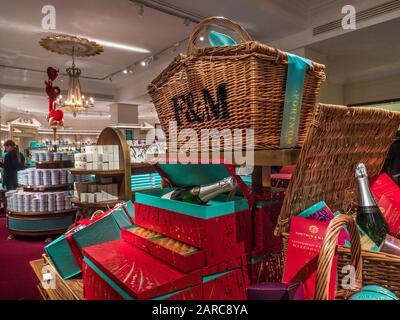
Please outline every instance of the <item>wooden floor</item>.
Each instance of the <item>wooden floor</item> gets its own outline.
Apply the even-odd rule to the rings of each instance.
[[[83,286],[82,279],[63,280],[61,276],[57,272],[47,256],[43,255],[41,259],[30,261],[30,265],[38,279],[38,283],[37,287],[44,300],[83,300]],[[50,288],[50,284],[45,289],[42,283],[43,276],[41,272],[50,270],[53,275],[55,275],[56,280],[54,289]]]

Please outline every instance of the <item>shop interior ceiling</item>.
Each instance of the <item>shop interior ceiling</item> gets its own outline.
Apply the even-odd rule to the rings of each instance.
[[[205,0],[199,1],[177,0],[84,0],[78,1],[52,0],[51,4],[56,8],[56,30],[42,30],[42,7],[49,2],[38,0],[0,0],[0,90],[2,106],[47,113],[44,91],[45,70],[49,66],[58,67],[62,73],[71,63],[71,58],[43,50],[37,43],[40,39],[52,33],[63,33],[81,36],[97,41],[104,46],[105,52],[99,56],[77,59],[77,66],[82,69],[83,78],[81,82],[84,93],[93,95],[98,103],[92,112],[103,113],[108,112],[108,106],[115,101],[140,105],[139,115],[146,117],[155,117],[155,111],[146,92],[147,84],[179,53],[185,53],[185,41],[196,23],[205,17],[218,15],[228,17],[240,23],[255,39],[290,50],[306,47],[327,56],[327,61],[346,59],[349,38],[353,43],[348,64],[331,72],[332,76],[339,81],[350,81],[363,72],[362,63],[370,63],[369,68],[374,73],[379,62],[386,61],[385,54],[397,59],[399,55],[384,48],[387,41],[383,36],[392,36],[398,29],[399,22],[388,32],[381,30],[382,36],[374,35],[381,40],[374,48],[375,39],[368,48],[368,31],[361,35],[365,50],[369,51],[368,61],[357,60],[356,54],[359,31],[340,37],[338,31],[328,32],[324,35],[312,36],[313,27],[342,18],[341,9],[348,1],[316,0],[300,0],[292,1],[270,0]],[[361,10],[387,3],[389,0],[353,0],[355,6]],[[67,89],[67,78],[61,75],[57,84],[63,89]],[[362,23],[360,27],[381,23],[385,17]],[[393,19],[399,16],[399,11],[385,14]],[[153,62],[145,67],[140,66],[142,61]],[[400,50],[393,43],[393,50]]]

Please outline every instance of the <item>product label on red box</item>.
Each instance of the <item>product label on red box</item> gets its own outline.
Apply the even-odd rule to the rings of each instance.
[[[382,196],[378,203],[379,208],[380,207],[381,211],[384,216],[389,227],[390,231],[393,235],[397,235],[400,231],[400,191],[388,196],[382,194]]]
[[[390,231],[393,235],[397,235],[400,231],[400,189],[392,179],[386,174],[382,174],[375,180],[371,187],[372,192],[377,200],[378,205],[388,224]]]
[[[290,233],[285,266],[283,282],[288,283],[295,283],[300,282],[304,284],[305,298],[313,301],[315,292],[317,265],[318,267],[318,259],[323,240],[329,223],[325,223],[294,216],[291,221]],[[329,298],[334,299],[336,283],[337,258],[335,257],[332,265],[330,285]]]
[[[386,174],[382,174],[373,182],[371,186],[371,190],[377,200],[379,201],[383,195],[387,196],[388,197],[399,191],[399,187],[396,184],[390,177],[390,176]]]

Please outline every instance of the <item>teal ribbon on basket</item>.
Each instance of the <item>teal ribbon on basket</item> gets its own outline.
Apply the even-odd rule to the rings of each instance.
[[[313,67],[311,60],[288,53],[288,66],[285,97],[280,143],[280,148],[283,149],[296,147],[298,140],[298,133],[300,122],[300,117],[304,91],[304,85],[307,67]]]
[[[232,46],[238,44],[232,38],[227,35],[214,31],[210,31],[208,35],[208,39],[210,44],[215,47],[220,46]]]
[[[287,73],[285,97],[280,142],[280,148],[283,149],[296,147],[298,140],[298,133],[300,122],[301,109],[303,100],[304,88],[306,73],[308,67],[313,68],[313,63],[308,59],[292,54],[288,53],[288,69]],[[210,31],[208,35],[209,43],[213,46],[232,46],[237,44],[234,39],[233,39],[227,35],[214,31]]]

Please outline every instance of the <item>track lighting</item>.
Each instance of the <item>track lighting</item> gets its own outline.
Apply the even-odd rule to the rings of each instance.
[[[125,68],[123,71],[124,74],[127,74],[128,72],[127,68],[126,70]]]

